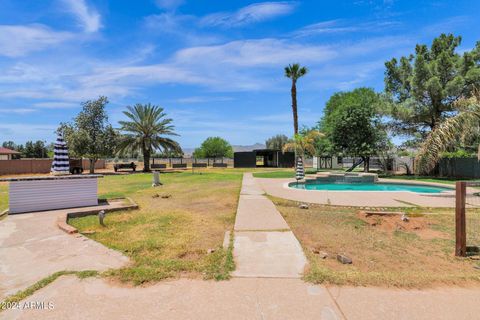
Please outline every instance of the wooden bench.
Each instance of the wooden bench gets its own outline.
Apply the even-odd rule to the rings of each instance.
[[[207,163],[192,163],[192,168],[207,168]]]
[[[166,164],[151,164],[151,168],[154,169],[166,169]]]
[[[187,168],[187,164],[185,163],[174,163],[173,165],[172,163],[172,168],[176,168],[178,169],[182,168],[185,169]]]
[[[226,163],[213,163],[213,167],[216,168],[227,168],[228,164]]]
[[[114,165],[114,171],[116,172],[121,169],[131,169],[134,173],[136,170],[136,166],[134,162],[130,162],[132,163],[119,163]]]

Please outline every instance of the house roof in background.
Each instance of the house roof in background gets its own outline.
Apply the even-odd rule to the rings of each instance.
[[[17,151],[2,147],[0,147],[0,154],[4,155],[7,154],[20,154],[20,152],[17,152]]]

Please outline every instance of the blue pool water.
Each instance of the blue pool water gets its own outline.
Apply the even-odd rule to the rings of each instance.
[[[432,186],[428,186],[408,184],[382,183],[339,183],[317,182],[310,182],[308,183],[291,183],[289,186],[296,189],[317,190],[340,191],[405,191],[419,193],[439,193],[454,190],[452,189]]]

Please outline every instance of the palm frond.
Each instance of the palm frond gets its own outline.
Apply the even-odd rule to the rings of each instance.
[[[440,159],[443,152],[444,152],[471,132],[478,129],[480,125],[480,99],[474,96],[473,98],[463,99],[460,101],[458,107],[462,110],[457,115],[446,120],[437,128],[430,133],[422,145],[419,153],[416,158],[416,167],[418,172],[424,174],[428,173],[433,169]],[[479,160],[480,158],[480,148],[479,150]]]
[[[305,67],[301,67],[300,64],[296,63],[292,63],[294,64],[290,64],[284,68],[285,73],[285,77],[291,78],[294,81],[308,73],[308,69]]]
[[[297,134],[288,142],[283,146],[282,152],[293,151],[300,155],[304,156],[305,152],[312,154],[316,154],[316,149],[315,147],[317,139],[324,136],[322,133],[316,130],[312,130],[304,134]]]
[[[165,117],[167,116],[163,108],[149,104],[144,105],[140,104],[136,104],[133,106],[128,106],[126,111],[123,112],[128,119],[127,121],[118,121],[121,127],[120,130],[123,134],[118,149],[121,151],[132,149],[151,152],[156,149],[180,150],[179,144],[175,141],[165,136],[177,136],[174,130],[176,128],[171,124],[173,120]]]

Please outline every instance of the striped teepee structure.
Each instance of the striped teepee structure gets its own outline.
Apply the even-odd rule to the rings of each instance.
[[[297,181],[302,180],[304,179],[305,175],[303,163],[301,156],[297,158],[296,171],[296,179]]]
[[[52,163],[51,172],[53,174],[69,174],[70,172],[68,150],[67,146],[64,140],[61,135],[58,135],[56,143],[54,145],[54,158]]]

